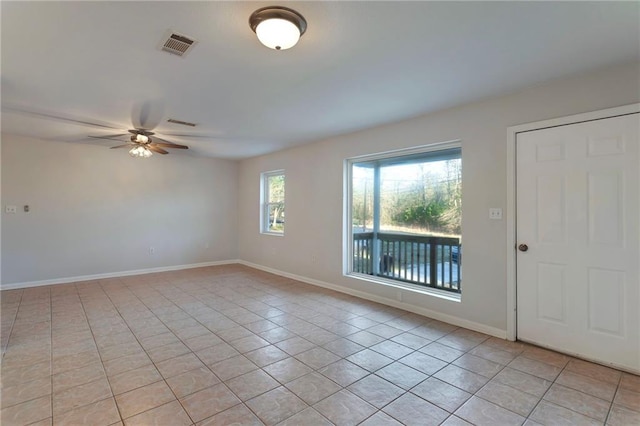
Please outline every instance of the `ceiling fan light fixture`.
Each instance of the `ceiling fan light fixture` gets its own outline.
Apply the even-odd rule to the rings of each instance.
[[[260,42],[267,47],[276,50],[285,50],[295,46],[300,38],[305,32],[307,27],[307,23],[304,17],[295,10],[279,6],[270,6],[256,10],[250,17],[249,20],[250,27],[256,34]]]
[[[135,147],[133,147],[130,151],[129,149],[129,153],[132,157],[139,158],[148,158],[154,154],[147,147],[140,145]]]

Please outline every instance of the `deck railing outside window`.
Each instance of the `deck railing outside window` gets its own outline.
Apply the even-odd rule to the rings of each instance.
[[[373,232],[353,233],[353,272],[379,276],[405,282],[456,293],[461,293],[460,280],[461,247],[459,238],[417,235],[381,232],[376,233],[375,241]],[[379,259],[374,259],[374,252],[379,252]],[[378,249],[374,250],[374,244],[379,244]]]

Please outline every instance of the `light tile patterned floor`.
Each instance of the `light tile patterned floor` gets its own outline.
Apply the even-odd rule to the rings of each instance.
[[[504,341],[407,312],[236,265],[232,265],[1,292],[2,318],[1,425],[228,425],[401,425],[518,425],[523,424],[640,425],[640,377],[524,344]]]

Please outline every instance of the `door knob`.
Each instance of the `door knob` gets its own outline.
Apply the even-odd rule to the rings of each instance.
[[[519,250],[523,252],[529,251],[528,250],[528,246],[525,244],[520,244],[518,247]]]

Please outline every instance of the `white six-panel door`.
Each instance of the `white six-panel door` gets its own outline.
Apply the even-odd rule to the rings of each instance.
[[[640,371],[640,295],[639,272],[640,255],[639,166],[639,113],[521,133],[516,137],[517,245],[521,248],[517,255],[517,334],[519,339],[634,371]]]

